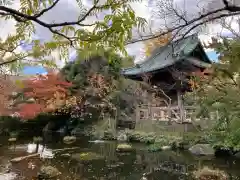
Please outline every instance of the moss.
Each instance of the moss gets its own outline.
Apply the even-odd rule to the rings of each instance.
[[[148,151],[153,152],[161,151],[162,149],[162,145],[158,143],[154,143],[154,144],[149,145],[147,149]]]
[[[74,154],[70,157],[72,157],[72,159],[74,159],[78,161],[89,161],[94,160],[103,159],[103,156],[100,155],[92,152],[86,152],[82,153],[78,153]]]
[[[129,152],[133,151],[133,149],[131,145],[129,144],[123,143],[125,144],[118,144],[116,150],[116,151],[121,152]]]
[[[156,137],[155,133],[150,132],[150,133],[143,132],[137,131],[130,131],[127,133],[129,137],[129,141],[134,142],[140,142],[150,144],[154,143]]]

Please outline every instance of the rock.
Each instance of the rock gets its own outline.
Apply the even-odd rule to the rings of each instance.
[[[61,154],[61,157],[68,157],[72,156],[68,153],[64,154]]]
[[[17,138],[9,138],[8,141],[11,142],[16,142]]]
[[[85,153],[78,153],[72,154],[71,158],[76,160],[79,161],[89,161],[103,159],[103,156],[100,155],[93,152],[87,152]]]
[[[131,145],[129,144],[118,144],[116,150],[116,151],[121,152],[129,152],[133,151],[133,149]]]
[[[210,144],[197,144],[195,145],[190,148],[189,149],[190,152],[195,155],[211,156],[213,156],[215,153],[214,149],[212,148]]]
[[[170,150],[171,148],[171,146],[162,146],[161,149],[164,150]]]
[[[117,135],[117,140],[120,141],[124,141],[122,142],[127,141],[128,141],[128,136],[124,133],[119,133],[118,137]]]
[[[229,178],[227,174],[223,171],[217,170],[219,169],[214,169],[214,170],[207,167],[205,167],[201,169],[196,170],[198,171],[193,172],[194,179],[201,180],[209,180],[213,179],[220,180],[228,180]]]
[[[3,168],[4,169],[0,169],[0,171],[6,173],[10,173],[12,168],[12,164],[10,163],[6,164]],[[0,177],[0,179],[1,179],[1,178]]]
[[[234,158],[235,157],[240,159],[240,152],[238,152],[234,154]]]
[[[38,179],[49,179],[54,178],[60,175],[61,175],[61,173],[57,168],[50,166],[42,166],[40,169],[40,171],[38,175]]]
[[[65,136],[63,139],[64,143],[69,144],[71,144],[75,142],[76,141],[76,137],[74,136]]]

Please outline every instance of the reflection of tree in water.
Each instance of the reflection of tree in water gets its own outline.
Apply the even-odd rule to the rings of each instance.
[[[148,180],[155,179],[156,179],[155,175],[159,176],[160,175],[164,177],[165,176],[168,180],[173,175],[173,179],[177,177],[185,177],[190,169],[194,169],[191,164],[187,164],[186,161],[187,160],[183,161],[183,159],[179,158],[177,153],[172,152],[168,153],[167,152],[161,153],[149,153],[143,152],[145,153],[139,154],[137,156],[137,161],[142,164],[142,167],[145,173],[148,177]]]

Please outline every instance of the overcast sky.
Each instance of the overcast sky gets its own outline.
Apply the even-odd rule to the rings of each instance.
[[[61,0],[51,11],[44,14],[42,20],[50,22],[53,21],[58,22],[62,22],[67,21],[76,20],[79,14],[83,10],[80,10],[75,0]],[[211,0],[214,2],[209,3],[205,3],[212,1],[210,0],[175,0],[176,5],[180,10],[184,10],[188,13],[188,17],[192,17],[195,15],[197,15],[199,10],[205,8],[210,8],[212,9],[222,5],[220,0]],[[153,8],[157,6],[156,5],[158,0],[143,0],[142,3],[132,3],[132,6],[138,16],[144,17],[148,20],[152,19],[155,29],[159,26],[160,22],[160,18],[156,14],[156,9]],[[137,61],[143,59],[144,55],[143,50],[143,43],[134,43],[136,44],[129,45],[127,49],[130,55],[135,55],[137,60]],[[14,21],[8,21],[6,22],[0,21],[0,35],[3,39],[10,32],[14,32]],[[49,40],[51,37],[51,33],[45,28],[38,25],[36,27],[36,33],[35,38],[39,38],[43,40]],[[199,37],[203,40],[208,40],[211,35],[218,33],[221,28],[220,25],[215,24],[208,27],[208,31],[206,31]],[[83,4],[86,6],[90,6],[92,1],[90,0],[83,0]],[[19,7],[18,0],[15,0],[12,6],[15,8]],[[74,51],[72,51],[70,59],[74,57]],[[65,64],[59,61],[59,66],[63,66]],[[98,18],[103,18],[105,14],[101,14]],[[239,27],[233,23],[234,29]],[[93,17],[92,19],[88,19],[88,21],[93,21]]]

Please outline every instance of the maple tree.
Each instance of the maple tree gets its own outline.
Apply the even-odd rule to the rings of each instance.
[[[27,119],[33,118],[37,115],[42,112],[53,112],[57,109],[59,109],[67,103],[69,103],[68,88],[69,88],[73,85],[71,83],[64,81],[59,73],[51,72],[49,72],[45,75],[38,75],[35,77],[31,79],[25,80],[21,83],[23,83],[23,87],[22,91],[27,101],[24,102],[19,104],[19,112],[20,117]],[[28,102],[30,101],[31,103]]]

